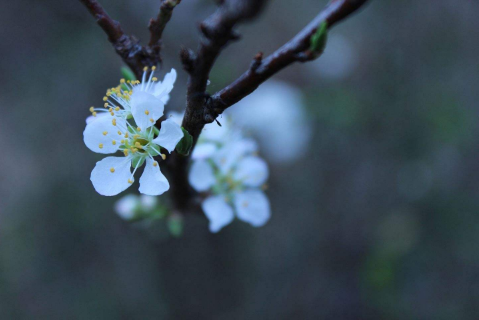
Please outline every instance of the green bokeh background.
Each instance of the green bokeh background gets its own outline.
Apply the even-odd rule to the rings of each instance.
[[[445,0],[423,1],[374,0],[360,13],[332,30],[329,37],[347,39],[355,64],[345,76],[328,77],[321,73],[321,59],[310,64],[296,64],[274,77],[303,89],[309,116],[314,122],[314,136],[307,155],[294,164],[272,165],[269,194],[274,212],[269,224],[258,230],[238,221],[214,236],[207,231],[207,220],[199,216],[186,218],[183,238],[170,238],[162,227],[146,231],[121,221],[111,209],[116,199],[96,195],[89,180],[90,171],[99,158],[83,145],[82,135],[89,106],[100,103],[105,90],[119,82],[121,62],[101,31],[79,1],[41,0],[19,0],[0,3],[0,73],[3,77],[0,104],[0,319],[477,319],[479,312],[479,156],[477,123],[479,74],[479,2]],[[273,0],[260,19],[239,28],[244,38],[226,49],[213,70],[209,91],[219,90],[245,70],[258,50],[269,54],[299,31],[327,2],[310,0],[293,1]],[[177,59],[181,46],[195,48],[198,40],[197,24],[214,10],[213,1],[185,0],[176,10],[164,36],[164,71],[174,66],[180,73],[168,107],[180,110],[185,104],[186,75]],[[102,0],[102,4],[114,18],[120,20],[125,30],[147,41],[147,21],[157,12],[158,0]]]

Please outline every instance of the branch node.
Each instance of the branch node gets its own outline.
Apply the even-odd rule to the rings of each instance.
[[[263,52],[258,52],[254,57],[252,62],[250,66],[250,70],[254,72],[255,71],[256,71],[261,64],[262,62],[263,56]]]
[[[196,60],[196,55],[193,51],[193,50],[183,47],[180,51],[180,58],[183,65],[184,70],[187,72],[191,74],[193,72]]]

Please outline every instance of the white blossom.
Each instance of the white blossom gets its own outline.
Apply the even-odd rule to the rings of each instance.
[[[137,196],[132,194],[130,194],[123,197],[115,203],[114,208],[114,209],[118,215],[122,218],[126,220],[131,220],[135,215],[137,210],[140,203],[140,202]]]
[[[268,81],[260,86],[257,90],[227,110],[227,114],[231,115],[237,124],[241,126],[244,130],[250,132],[257,138],[266,157],[270,160],[277,163],[288,163],[296,160],[305,154],[310,143],[312,132],[312,128],[303,103],[301,91],[286,83],[278,81]]]
[[[141,165],[145,164],[145,168],[140,180],[139,192],[148,195],[160,195],[169,189],[169,183],[160,170],[158,163],[153,157],[160,156],[165,159],[166,155],[161,151],[164,149],[171,153],[183,136],[182,128],[172,120],[168,119],[161,122],[161,130],[157,129],[154,125],[159,118],[163,115],[164,105],[168,100],[177,74],[173,69],[165,78],[163,82],[158,82],[151,72],[147,81],[148,70],[144,71],[143,82],[136,81],[130,82],[121,81],[121,85],[108,91],[103,109],[91,108],[93,118],[88,121],[84,134],[84,142],[89,149],[97,153],[110,154],[121,151],[125,157],[109,156],[98,162],[91,174],[91,180],[96,191],[101,195],[110,196],[116,195],[129,187],[134,181],[134,174]],[[131,120],[135,121],[135,125],[131,124]]]
[[[189,173],[189,182],[194,189],[199,192],[204,192],[209,194],[202,204],[202,208],[210,223],[209,227],[211,232],[217,232],[222,228],[233,221],[235,216],[239,219],[257,227],[264,225],[270,219],[270,207],[268,199],[262,190],[268,177],[268,167],[264,160],[257,156],[257,146],[253,140],[242,137],[240,133],[233,128],[230,122],[226,120],[227,126],[216,130],[212,129],[205,135],[206,129],[201,134],[196,148],[206,145],[215,146],[209,152],[193,153],[194,160]]]

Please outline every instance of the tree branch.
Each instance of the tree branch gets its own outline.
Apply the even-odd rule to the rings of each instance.
[[[224,0],[213,14],[199,25],[202,37],[196,53],[191,50],[183,49],[180,55],[184,68],[189,74],[187,89],[187,104],[182,125],[193,137],[193,148],[204,125],[205,107],[207,99],[206,88],[210,72],[217,58],[226,45],[232,40],[236,40],[240,37],[233,29],[237,23],[254,18],[262,9],[267,0]],[[190,206],[193,192],[187,180],[187,166],[190,159],[174,153],[169,159],[171,179],[175,182],[171,184],[171,191],[173,202],[177,208],[183,211]]]
[[[85,6],[96,20],[100,27],[104,30],[118,55],[120,55],[123,60],[131,69],[135,74],[137,78],[141,78],[144,66],[154,66],[160,63],[160,50],[154,50],[148,47],[144,47],[140,45],[138,40],[133,36],[126,35],[122,29],[119,22],[111,18],[99,3],[97,0],[80,0]]]
[[[156,19],[151,19],[149,24],[150,36],[149,46],[150,50],[156,52],[158,56],[160,56],[161,46],[161,40],[163,32],[167,24],[171,18],[174,9],[179,3],[180,5],[181,0],[161,0],[160,8],[158,15]]]
[[[295,62],[304,62],[312,60],[318,57],[309,51],[310,43],[310,39],[322,22],[326,21],[329,28],[358,10],[368,0],[333,0],[323,11],[292,39],[272,54],[262,60],[262,55],[255,56],[251,67],[236,80],[232,83],[212,96],[208,103],[207,109],[210,113],[205,115],[205,122],[212,122],[211,119],[214,119],[226,109],[254,91],[259,85],[276,73]]]

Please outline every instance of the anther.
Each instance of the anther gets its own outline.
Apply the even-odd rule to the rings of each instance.
[[[145,110],[145,114],[148,115],[149,115],[149,111],[147,110]]]
[[[145,66],[143,69],[144,72],[148,71],[148,67]]]
[[[108,99],[108,97],[106,95],[104,98],[103,96],[103,101],[105,101],[105,103]]]
[[[94,108],[92,105],[89,109],[89,111],[93,113],[94,112]]]
[[[137,131],[141,132],[139,131],[141,131],[141,128],[139,127],[137,127]]]
[[[126,138],[130,137],[129,136],[127,131],[124,136]]]
[[[154,168],[155,167],[159,164],[155,161],[153,163]]]
[[[123,83],[121,84],[125,83],[125,79],[121,78],[123,79],[120,79],[120,83]]]
[[[115,172],[115,170],[112,166],[112,168],[110,168],[110,172],[113,173]]]
[[[133,181],[129,179],[128,178],[128,183],[131,184],[133,183]]]
[[[103,135],[106,136],[108,132],[106,130],[105,132],[104,130]]]
[[[166,158],[166,154],[161,154],[162,159],[165,160]]]
[[[129,150],[128,149],[124,149],[123,152],[125,156],[128,156],[129,152]]]
[[[143,148],[141,144],[138,142],[136,142],[135,145],[135,147],[139,148],[137,149],[142,149]]]
[[[116,145],[116,141],[114,139],[112,142],[112,145]]]
[[[99,145],[100,150],[101,149],[103,148],[103,144],[101,142]]]
[[[155,71],[156,70],[156,66],[153,66],[152,69],[152,71]]]
[[[153,123],[154,123],[154,119],[152,118],[150,118],[150,122]]]
[[[95,118],[97,114],[98,113],[94,112],[92,114]]]
[[[112,119],[112,125],[116,126],[116,119],[114,119],[116,118]]]
[[[117,132],[119,133],[117,134],[122,135],[122,132],[120,131]]]
[[[115,111],[119,111],[120,109],[121,108],[117,107],[116,106]]]

